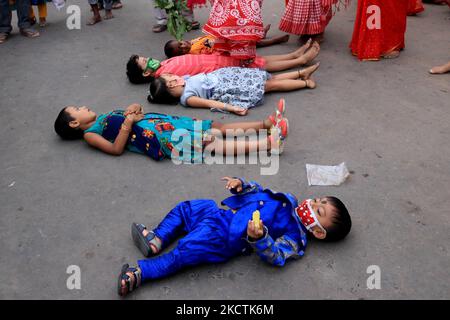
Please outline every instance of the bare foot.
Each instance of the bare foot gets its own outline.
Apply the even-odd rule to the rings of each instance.
[[[381,56],[385,59],[394,59],[399,57],[400,53],[400,51],[396,50],[397,51],[393,51],[390,53],[383,55]]]
[[[266,38],[267,34],[271,27],[271,24],[269,24],[265,26],[264,29],[264,39]]]
[[[284,43],[289,41],[290,37],[290,35],[286,34],[288,35],[285,35],[279,38],[279,43]]]
[[[312,43],[312,39],[309,39],[307,42],[294,52],[296,58],[297,58],[305,54],[306,51],[310,48]]]
[[[305,82],[305,87],[307,88],[314,89],[316,86],[316,84],[314,80],[310,78],[310,79],[301,80]]]
[[[304,81],[306,82],[308,88],[313,89],[316,87],[316,82],[312,79],[308,79]]]
[[[102,21],[102,19],[100,15],[96,16],[94,16],[90,19],[89,20],[87,23],[87,25],[94,25]]]
[[[46,20],[46,18],[44,17],[40,18],[39,19],[39,26],[41,27],[45,27],[47,25]]]
[[[320,51],[320,45],[316,42],[315,41],[312,45],[301,58],[304,59],[303,63],[301,64],[306,64],[310,62],[315,59],[318,55]]]
[[[429,72],[432,74],[443,74],[449,72],[450,72],[450,62],[448,62],[448,63],[444,65],[438,66],[433,67]]]
[[[105,14],[104,19],[107,20],[114,18],[114,16],[111,10],[105,10]]]
[[[319,68],[320,64],[320,62],[317,63],[313,65],[308,67],[301,70],[299,70],[299,78],[305,80],[306,80],[310,79],[311,75]]]

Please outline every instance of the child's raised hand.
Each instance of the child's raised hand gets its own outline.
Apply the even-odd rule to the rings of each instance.
[[[142,120],[144,118],[144,114],[142,113],[131,113],[127,115],[126,118],[127,119],[131,120],[134,124],[135,123]]]
[[[263,220],[260,220],[260,228],[256,228],[254,223],[253,220],[249,220],[247,230],[247,236],[255,240],[258,240],[263,237],[264,233],[264,227]]]
[[[136,103],[134,104],[129,105],[125,111],[124,115],[127,116],[134,113],[135,114],[141,114],[143,113],[143,109],[142,105]]]
[[[224,177],[220,180],[225,181],[227,181],[226,185],[226,189],[231,190],[231,189],[235,189],[237,192],[241,192],[242,190],[242,181],[239,179],[228,177]]]

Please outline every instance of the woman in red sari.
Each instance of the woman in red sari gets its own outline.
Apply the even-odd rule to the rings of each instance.
[[[408,0],[408,9],[407,14],[410,16],[412,16],[424,11],[425,9],[423,5],[422,0]]]
[[[353,55],[357,56],[361,60],[378,60],[381,58],[393,58],[397,57],[405,46],[404,42],[406,29],[406,20],[408,4],[408,0],[397,0],[393,1],[379,0],[359,0],[353,35],[350,47]]]
[[[340,5],[343,4],[346,8],[349,4],[350,0],[285,0],[286,8],[283,16],[280,22],[279,29],[282,31],[300,36],[300,41],[304,42],[311,38],[315,41],[319,42],[323,41],[323,36],[325,29],[331,20],[335,11],[339,9]]]
[[[251,60],[255,58],[256,54],[256,43],[265,37],[265,31],[263,25],[261,10],[262,4],[262,0],[216,0],[213,6],[208,20],[203,29],[204,33],[212,35],[217,38],[214,47],[219,51],[225,52],[231,56],[241,60]]]

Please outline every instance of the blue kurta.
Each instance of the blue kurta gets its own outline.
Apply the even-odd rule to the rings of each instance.
[[[193,200],[180,203],[173,209],[168,214],[154,231],[161,240],[165,248],[182,233],[188,233],[179,242],[176,248],[170,252],[153,258],[137,261],[142,271],[142,280],[162,278],[174,273],[185,267],[208,263],[217,263],[224,262],[253,248],[263,260],[274,265],[281,266],[285,264],[286,260],[303,256],[306,245],[306,230],[295,214],[294,209],[297,205],[297,201],[292,194],[276,193],[268,189],[264,189],[257,183],[246,183],[243,179],[243,191],[226,199],[222,203],[227,209],[219,208],[213,200]],[[265,237],[255,242],[248,241],[246,232],[248,221],[252,219],[252,213],[258,209],[266,228]]]

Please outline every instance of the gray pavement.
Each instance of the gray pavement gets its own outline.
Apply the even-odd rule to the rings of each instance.
[[[450,75],[432,76],[427,73],[429,67],[446,62],[450,59],[450,9],[426,4],[426,11],[421,16],[408,18],[407,48],[397,60],[361,63],[349,54],[348,46],[353,28],[355,1],[348,11],[339,12],[330,24],[319,58],[321,66],[315,77],[319,86],[314,90],[268,95],[265,105],[251,111],[245,120],[258,120],[270,113],[281,95],[286,98],[292,132],[281,160],[279,174],[261,177],[259,165],[174,165],[170,161],[156,162],[138,154],[126,153],[120,157],[113,157],[93,150],[81,141],[63,142],[53,132],[53,122],[60,109],[67,105],[86,105],[100,113],[135,102],[145,105],[146,110],[230,121],[238,117],[170,106],[149,105],[146,101],[147,86],[133,86],[125,78],[125,62],[133,52],[163,58],[162,46],[170,38],[167,33],[155,34],[150,31],[153,24],[150,0],[124,1],[124,9],[115,12],[116,18],[91,27],[84,26],[89,13],[87,1],[69,1],[82,7],[82,30],[69,31],[65,26],[67,15],[49,6],[49,24],[38,39],[28,40],[18,35],[17,28],[7,43],[0,46],[0,135],[0,299],[116,299],[116,277],[121,265],[142,258],[130,239],[130,222],[135,221],[155,226],[169,210],[180,201],[196,198],[211,198],[219,201],[228,195],[220,179],[224,175],[243,176],[278,190],[296,194],[301,198],[319,195],[337,195],[347,204],[353,218],[353,230],[345,241],[334,244],[311,243],[304,258],[279,269],[266,265],[255,256],[237,258],[225,264],[196,267],[166,279],[147,284],[129,299],[449,299],[450,151]],[[346,162],[353,175],[340,187],[307,187],[305,163],[336,164]],[[264,22],[272,24],[271,34],[279,34],[277,27],[282,11],[281,1],[264,2]],[[77,265],[82,269],[81,290],[67,290],[68,265]],[[381,268],[381,290],[368,290],[366,270],[372,264]],[[292,36],[289,43],[259,50],[262,55],[283,53],[296,49],[296,38]],[[197,18],[203,23],[207,20],[208,8],[197,10]],[[197,31],[188,35],[193,37],[202,34]]]

